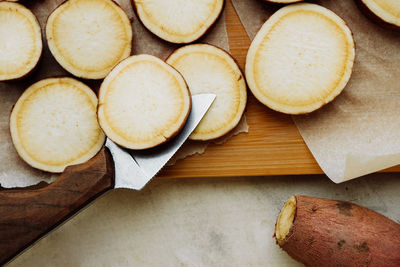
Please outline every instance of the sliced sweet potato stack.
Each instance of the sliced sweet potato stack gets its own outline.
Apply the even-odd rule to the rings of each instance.
[[[184,125],[191,109],[191,101],[190,94],[184,79],[179,72],[158,58],[148,55],[140,55],[127,58],[115,67],[105,79],[100,88],[99,97],[98,119],[102,128],[108,137],[116,143],[126,148],[133,149],[147,149],[163,143],[174,137]]]
[[[290,114],[299,114],[312,112],[334,99],[343,90],[350,78],[355,56],[355,48],[352,33],[343,20],[331,11],[321,6],[314,4],[294,4],[280,9],[267,20],[255,37],[248,51],[246,62],[246,77],[249,87],[257,99],[267,106],[277,111]]]
[[[223,10],[224,0],[204,0],[200,1],[196,0],[157,0],[153,1],[133,0],[134,7],[137,13],[139,18],[146,28],[162,39],[174,43],[189,43],[198,39],[206,33],[209,28],[213,25]]]
[[[60,65],[69,72],[78,77],[89,79],[103,79],[117,63],[130,55],[132,47],[132,28],[128,17],[124,11],[114,2],[110,0],[68,0],[55,9],[49,17],[46,26],[46,37],[51,52]]]
[[[208,140],[220,137],[232,130],[239,122],[243,114],[246,104],[247,96],[246,89],[246,85],[240,70],[233,58],[225,51],[214,46],[203,44],[193,44],[178,49],[167,59],[167,63],[171,65],[175,68],[182,74],[186,81],[192,94],[209,93],[217,94],[216,100],[198,126],[189,138],[193,140]]]
[[[396,0],[355,0],[358,5],[365,15],[379,24],[386,27],[391,29],[400,30],[400,1]]]
[[[101,148],[106,139],[97,121],[96,111],[97,107],[97,98],[93,91],[84,84],[71,78],[50,78],[39,81],[28,88],[19,98],[12,111],[10,121],[10,129],[13,143],[18,153],[29,165],[42,170],[52,172],[62,172],[67,166],[85,162],[95,155]]]
[[[39,61],[42,51],[42,43],[41,30],[37,19],[33,13],[22,5],[16,3],[6,2],[0,2],[0,34],[1,38],[0,45],[0,81],[12,80],[24,77],[30,73],[35,67]]]

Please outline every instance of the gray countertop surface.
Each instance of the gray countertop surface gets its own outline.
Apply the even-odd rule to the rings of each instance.
[[[299,194],[350,201],[368,207],[385,215],[400,223],[400,174],[373,174],[342,184],[334,184],[325,176],[295,176],[273,177],[196,179],[155,179],[142,191],[114,190],[96,201],[76,216],[48,235],[15,259],[9,266],[190,266],[300,266],[276,245],[273,236],[275,220],[284,202],[292,195]]]

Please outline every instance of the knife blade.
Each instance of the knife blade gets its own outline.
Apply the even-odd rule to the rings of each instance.
[[[197,126],[212,104],[216,97],[214,94],[201,94],[192,96],[192,108],[185,125],[179,134],[172,140],[158,147],[151,149],[139,151],[126,150],[118,146],[114,142],[107,138],[105,146],[108,147],[114,160],[115,170],[115,188],[127,188],[137,190],[141,190],[165,165],[179,149]]]
[[[144,187],[149,180],[154,177],[175,153],[197,126],[217,96],[208,94],[206,95],[196,95],[192,97],[192,109],[187,121],[181,133],[167,143],[156,148],[144,151],[128,151],[121,148],[109,140],[105,141],[107,148],[102,148],[96,156],[82,164],[69,166],[52,184],[40,184],[33,187],[4,190],[0,190],[0,265],[4,264],[52,230],[67,220],[97,198],[114,188],[128,188],[138,190]]]

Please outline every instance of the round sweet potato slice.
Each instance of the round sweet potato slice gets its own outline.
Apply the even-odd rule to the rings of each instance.
[[[19,98],[12,111],[10,119],[10,129],[13,143],[20,157],[33,167],[50,172],[61,173],[67,166],[85,162],[94,156],[101,148],[105,140],[105,136],[98,124],[96,115],[97,105],[97,98],[93,91],[83,83],[71,78],[49,78],[40,81],[29,87]]]
[[[358,5],[365,15],[371,19],[384,27],[396,30],[400,30],[400,1],[396,0],[355,0]]]
[[[267,2],[281,4],[287,4],[299,2],[300,2],[305,0],[264,0],[264,2]]]
[[[206,114],[189,138],[193,140],[211,140],[223,136],[233,129],[239,122],[244,112],[247,100],[246,85],[242,73],[234,60],[228,53],[221,49],[214,46],[203,44],[192,44],[178,49],[169,56],[166,62],[175,68],[182,74],[186,81],[192,94],[208,93],[212,93],[216,95],[216,100]]]
[[[334,99],[343,90],[350,78],[355,56],[355,47],[352,33],[343,20],[331,11],[321,6],[314,4],[301,3],[287,6],[280,9],[267,20],[255,37],[249,49],[246,60],[246,78],[250,89],[258,100],[267,106],[277,111],[290,114],[299,114],[312,112]]]
[[[131,149],[146,149],[162,144],[175,136],[182,128],[185,123],[191,108],[191,97],[185,81],[179,72],[158,58],[148,55],[138,55],[129,57],[116,66],[105,79],[100,88],[99,97],[98,119],[102,128],[108,137],[120,146]]]
[[[63,3],[50,14],[46,26],[46,38],[51,52],[59,64],[66,70],[76,76],[87,79],[101,79],[105,77],[115,65],[130,55],[132,47],[132,28],[128,17],[124,11],[114,2],[110,0],[69,0]]]
[[[209,28],[213,25],[223,10],[224,0],[167,0],[169,1],[161,0],[144,1],[140,0],[133,0],[134,7],[141,21],[147,29],[160,38],[173,43],[190,43],[198,39],[206,33]]]
[[[23,77],[29,74],[37,65],[41,56],[43,44],[42,46],[41,30],[37,19],[31,11],[22,5],[16,3],[6,2],[0,2],[0,34],[1,38],[0,45],[0,81],[15,80]]]

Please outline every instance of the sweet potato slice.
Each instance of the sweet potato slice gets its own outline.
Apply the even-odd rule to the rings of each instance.
[[[305,0],[264,0],[264,2],[267,2],[281,4],[287,4],[299,2],[300,2]]]
[[[281,211],[277,220],[275,234],[278,245],[295,259],[308,266],[400,266],[400,225],[384,216],[369,209],[347,202],[330,200],[304,196],[296,196],[290,198]]]
[[[319,5],[303,3],[305,4],[295,4],[284,7],[279,10],[268,19],[254,39],[248,51],[246,62],[246,77],[249,87],[257,99],[267,106],[277,111],[290,114],[299,114],[312,112],[335,98],[343,90],[350,78],[355,56],[355,47],[351,32],[343,20],[331,11]]]
[[[126,148],[133,149],[146,149],[162,144],[175,136],[182,128],[185,123],[191,108],[191,101],[190,94],[185,81],[179,72],[158,58],[148,55],[138,55],[129,57],[116,66],[105,79],[100,88],[98,116],[100,124],[107,136],[116,143]]]
[[[355,0],[358,5],[363,13],[368,17],[379,24],[387,28],[396,30],[400,30],[400,1],[396,0]]]
[[[0,81],[12,80],[21,78],[29,74],[35,67],[38,63],[42,52],[42,43],[41,30],[37,19],[31,11],[22,5],[16,3],[6,2],[0,2],[0,34],[1,38],[0,45]]]
[[[13,143],[20,157],[33,167],[50,172],[62,172],[67,166],[85,162],[94,156],[101,148],[106,138],[98,125],[96,113],[97,105],[97,98],[93,91],[84,84],[71,78],[50,78],[39,81],[28,88],[19,98],[12,111],[10,121],[10,129]]]
[[[242,73],[234,60],[228,53],[221,49],[214,46],[203,44],[193,44],[178,49],[169,56],[166,62],[175,68],[182,74],[186,81],[192,94],[207,93],[212,93],[217,95],[216,100],[198,126],[189,138],[193,140],[208,140],[217,138],[226,134],[234,128],[239,122],[243,114],[246,104],[247,97],[246,90],[246,85]]]
[[[144,1],[142,0],[133,0],[134,7],[140,20],[148,30],[162,39],[174,43],[190,43],[198,39],[206,33],[208,29],[212,26],[222,12],[223,8],[224,0],[167,0],[169,1],[161,0]]]
[[[132,47],[132,28],[128,17],[124,11],[114,2],[110,0],[68,0],[62,4],[52,12],[48,19],[46,26],[46,37],[51,52],[59,64],[69,72],[78,77],[89,79],[102,79],[109,73],[112,68],[122,60],[130,55]]]

